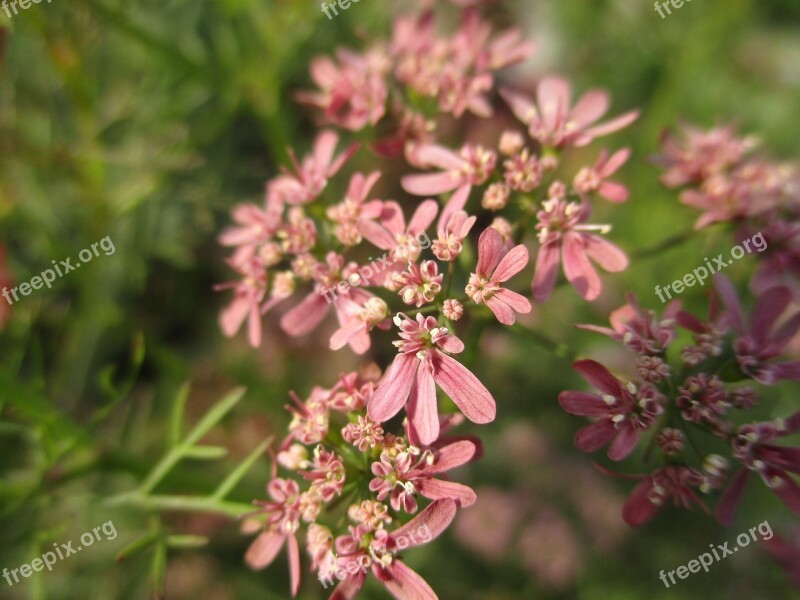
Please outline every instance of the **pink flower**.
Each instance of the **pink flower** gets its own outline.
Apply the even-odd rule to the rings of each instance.
[[[598,418],[598,421],[579,430],[575,437],[575,445],[584,452],[593,452],[610,443],[608,455],[612,460],[618,461],[627,457],[634,449],[638,443],[641,431],[646,430],[654,424],[657,416],[663,412],[661,404],[663,397],[652,385],[645,383],[638,388],[631,382],[624,386],[602,365],[592,360],[579,360],[572,365],[587,381],[600,390],[601,394],[572,391],[564,391],[559,396],[559,403],[563,409],[571,414]]]
[[[366,221],[362,224],[364,237],[374,245],[390,253],[392,262],[416,261],[422,251],[423,235],[430,244],[430,240],[425,232],[435,218],[438,211],[438,203],[434,200],[430,199],[422,202],[417,208],[407,226],[400,206],[395,202],[391,201],[385,202],[380,222]]]
[[[377,500],[382,501],[389,497],[392,508],[397,511],[402,510],[408,513],[414,513],[417,509],[416,494],[435,500],[448,498],[454,500],[461,507],[471,506],[476,501],[476,495],[472,489],[462,484],[444,480],[435,479],[434,475],[441,474],[465,464],[475,457],[477,447],[472,441],[460,440],[436,450],[425,450],[420,454],[420,449],[412,446],[401,452],[386,450],[382,452],[378,461],[372,463],[371,469],[374,476],[369,485],[370,491],[377,493]]]
[[[344,296],[337,301],[336,314],[341,326],[332,336],[330,340],[330,348],[336,351],[349,344],[355,353],[362,354],[368,350],[370,346],[369,332],[376,326],[385,330],[391,327],[387,318],[388,312],[388,307],[382,299],[363,291],[356,294],[351,294],[352,298]]]
[[[637,527],[651,520],[664,505],[670,497],[675,505],[680,505],[688,509],[692,503],[697,504],[707,514],[708,510],[692,489],[700,487],[703,483],[705,477],[697,470],[688,466],[678,465],[662,467],[648,476],[629,476],[629,477],[643,480],[636,486],[623,506],[622,515],[625,522],[632,527]]]
[[[779,355],[800,329],[800,312],[796,312],[780,326],[776,328],[778,320],[792,302],[792,296],[790,290],[784,287],[773,287],[760,295],[753,310],[749,327],[745,325],[742,310],[736,293],[730,281],[724,275],[717,273],[714,277],[714,283],[725,307],[724,318],[739,336],[734,342],[734,349],[740,367],[745,374],[768,386],[782,380],[800,380],[800,360],[783,362],[769,362]]]
[[[456,190],[442,211],[437,224],[437,239],[433,241],[432,250],[435,256],[440,260],[449,262],[455,260],[463,249],[463,241],[475,223],[476,217],[469,217],[463,209],[466,204],[471,186],[465,185]]]
[[[338,552],[338,568],[347,574],[331,596],[329,600],[352,600],[362,587],[366,577],[363,569],[359,568],[354,574],[347,570],[347,565],[356,561],[358,565],[365,564],[371,566],[372,573],[397,600],[437,600],[437,596],[426,582],[414,571],[407,567],[403,561],[392,554],[402,548],[419,546],[436,538],[450,525],[457,511],[456,503],[449,499],[435,501],[407,524],[391,532],[379,529],[372,536],[370,531],[361,536],[342,536],[335,541]],[[416,537],[421,530],[425,530],[429,535]]]
[[[402,178],[401,183],[404,190],[413,195],[425,196],[436,195],[454,190],[463,186],[481,185],[488,179],[494,169],[496,162],[496,154],[479,146],[467,144],[457,153],[440,145],[426,145],[419,148],[414,152],[416,160],[427,165],[439,168],[442,172],[436,173],[407,175]]]
[[[611,227],[585,224],[590,214],[589,204],[584,201],[581,205],[561,199],[552,198],[543,203],[543,209],[536,214],[539,222],[536,226],[541,247],[538,254],[532,288],[533,297],[536,302],[544,302],[550,295],[556,282],[559,262],[563,261],[564,271],[568,280],[586,300],[595,300],[601,292],[602,284],[589,259],[593,260],[607,271],[618,272],[628,267],[628,260],[624,253],[617,247],[591,231],[608,232]]]
[[[426,260],[418,264],[409,261],[408,271],[394,275],[394,285],[399,288],[398,292],[404,303],[409,305],[413,304],[417,307],[432,303],[441,290],[443,275],[438,273],[438,266],[436,262],[431,260]]]
[[[576,175],[573,182],[573,186],[578,193],[584,195],[595,193],[608,200],[615,203],[625,202],[628,198],[628,188],[618,183],[607,181],[630,157],[630,149],[624,148],[609,157],[607,150],[603,149],[597,161],[593,167],[584,167]]]
[[[362,223],[366,220],[376,219],[382,214],[383,202],[378,200],[365,201],[372,187],[380,176],[380,172],[376,171],[365,177],[362,173],[355,173],[352,177],[345,198],[342,202],[327,209],[326,214],[336,225],[334,229],[334,235],[346,246],[354,246],[360,243],[362,239]]]
[[[358,145],[352,145],[338,156],[334,158],[334,152],[339,139],[337,134],[328,130],[323,130],[316,138],[313,149],[312,154],[303,159],[302,164],[297,160],[294,153],[290,151],[290,157],[294,166],[295,173],[287,172],[273,180],[275,192],[281,200],[289,204],[306,204],[316,199],[326,187],[329,178],[339,171],[342,166],[357,150]]]
[[[387,58],[382,50],[372,50],[362,55],[348,50],[338,50],[337,55],[339,65],[327,57],[316,58],[311,64],[311,78],[321,90],[301,92],[296,95],[298,101],[316,106],[323,109],[325,121],[353,131],[362,130],[367,124],[374,125],[384,116],[388,94],[386,79],[389,66]]]
[[[660,317],[654,311],[642,309],[634,293],[626,293],[627,304],[613,311],[610,316],[611,328],[600,327],[592,325],[576,325],[580,328],[602,334],[622,344],[638,354],[653,356],[662,355],[676,337],[675,326],[681,313],[681,301],[673,300],[668,304]]]
[[[291,577],[291,592],[293,597],[297,595],[301,582],[299,549],[295,533],[298,529],[301,512],[299,487],[295,481],[282,479],[272,479],[267,488],[272,501],[256,501],[267,515],[265,529],[254,541],[246,552],[245,560],[252,569],[260,570],[271,564],[285,543],[287,544]]]
[[[453,321],[457,321],[464,315],[464,308],[460,301],[453,299],[446,299],[444,302],[442,312],[446,319]]]
[[[475,272],[471,274],[465,290],[468,296],[478,304],[486,304],[500,322],[506,325],[512,325],[515,321],[515,313],[526,314],[532,310],[530,302],[519,294],[505,288],[501,285],[526,267],[529,257],[527,249],[524,245],[517,245],[509,251],[504,248],[500,234],[490,226],[480,235],[478,261]]]
[[[368,404],[367,410],[370,418],[381,423],[393,417],[406,404],[410,422],[420,442],[426,445],[433,443],[439,435],[439,423],[436,398],[436,383],[450,397],[468,419],[476,423],[487,423],[494,420],[496,412],[495,401],[489,392],[471,372],[443,351],[456,354],[463,351],[464,346],[460,339],[448,333],[446,328],[437,326],[436,318],[416,314],[416,322],[400,312],[393,320],[401,330],[401,340],[394,342],[399,351]]]
[[[591,126],[607,112],[610,102],[608,94],[601,90],[592,90],[583,95],[574,107],[570,108],[571,92],[569,83],[560,77],[547,77],[538,83],[536,103],[519,93],[508,90],[501,90],[501,94],[517,117],[527,126],[530,136],[545,146],[560,148],[566,146],[585,146],[595,138],[615,132],[631,124],[638,116],[638,111],[632,111],[600,125]]]
[[[800,431],[800,411],[788,419],[750,424],[741,427],[731,441],[734,456],[746,467],[733,477],[729,486],[721,498],[717,507],[717,519],[724,524],[729,524],[741,499],[750,471],[754,471],[759,474],[764,482],[793,513],[800,515],[800,487],[788,473],[800,474],[800,448],[792,448],[775,445],[772,441],[790,434]]]
[[[265,209],[253,204],[242,204],[234,207],[232,211],[232,219],[237,225],[225,229],[218,238],[221,245],[228,246],[244,246],[255,247],[271,240],[279,229],[282,222],[281,215],[281,210]]]
[[[245,277],[240,281],[217,285],[214,290],[233,289],[235,294],[234,299],[220,315],[219,321],[221,329],[226,336],[231,337],[235,335],[245,321],[248,320],[248,336],[250,343],[254,348],[260,346],[262,337],[261,310],[261,304],[265,297],[267,289],[266,269],[258,257],[253,257],[245,262],[236,266],[237,270]]]

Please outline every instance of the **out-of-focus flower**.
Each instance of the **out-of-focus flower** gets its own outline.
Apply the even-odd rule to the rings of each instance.
[[[399,351],[368,404],[368,416],[378,422],[383,422],[394,416],[406,404],[410,423],[423,444],[429,444],[435,441],[439,434],[439,423],[436,399],[436,383],[450,397],[468,419],[476,423],[488,423],[495,419],[496,409],[494,398],[474,374],[443,351],[456,354],[463,351],[464,346],[460,339],[450,334],[446,328],[437,326],[436,319],[418,314],[415,321],[401,313],[395,316],[394,321],[401,331],[401,340],[394,342]]]
[[[513,325],[515,321],[515,313],[528,314],[531,310],[531,304],[526,298],[517,293],[505,288],[501,285],[525,268],[528,262],[528,252],[524,245],[517,245],[509,251],[504,248],[500,234],[490,226],[480,235],[478,261],[475,272],[471,273],[465,292],[477,304],[486,304],[500,322],[506,325]]]
[[[559,77],[547,77],[540,81],[537,87],[535,102],[521,94],[507,89],[501,90],[501,94],[517,117],[528,127],[529,135],[544,146],[559,148],[566,146],[585,146],[594,139],[617,131],[631,124],[638,116],[638,111],[632,111],[602,124],[591,126],[607,112],[610,102],[608,94],[601,90],[592,90],[583,95],[573,107],[570,106],[571,98],[571,88],[567,81]]]
[[[725,307],[724,317],[738,335],[734,343],[734,348],[739,365],[744,373],[765,384],[770,385],[783,379],[800,380],[800,360],[781,362],[770,362],[773,358],[777,357],[800,329],[800,312],[796,312],[780,326],[776,328],[778,320],[793,300],[789,289],[781,287],[776,287],[766,291],[759,297],[752,313],[749,327],[745,326],[743,314],[736,292],[728,279],[723,274],[714,274],[714,283]]]
[[[296,97],[300,102],[309,104],[322,109],[324,121],[354,131],[360,130],[367,125],[374,125],[385,115],[388,92],[386,79],[390,65],[388,58],[383,50],[377,48],[362,54],[342,49],[337,52],[338,64],[327,57],[316,58],[311,64],[311,77],[320,90],[297,93]]]
[[[431,248],[434,254],[439,260],[451,262],[457,258],[463,249],[463,241],[475,223],[476,217],[470,217],[463,209],[466,204],[471,186],[465,185],[456,190],[442,211],[437,224],[437,239],[433,241]]]
[[[627,188],[623,185],[615,182],[607,181],[626,162],[630,155],[630,151],[627,147],[609,156],[607,150],[603,149],[594,167],[584,167],[576,175],[573,181],[573,186],[579,194],[587,195],[595,192],[600,196],[612,202],[619,203],[625,202],[628,198],[629,193]]]
[[[357,173],[352,176],[345,198],[342,202],[327,209],[326,214],[335,224],[334,233],[345,246],[353,246],[359,244],[362,239],[361,225],[366,220],[375,219],[380,216],[383,208],[383,202],[379,200],[365,201],[374,184],[380,176],[380,172],[376,171],[367,176]]]
[[[440,173],[419,174],[407,175],[402,178],[401,182],[404,189],[411,194],[423,196],[437,195],[451,191],[463,186],[481,185],[486,181],[495,167],[497,154],[478,145],[467,144],[457,153],[440,145],[429,145],[418,148],[415,153],[416,160],[430,167],[440,168]]]
[[[627,256],[617,247],[593,232],[607,233],[611,228],[607,226],[585,224],[591,212],[587,202],[578,204],[561,199],[551,198],[543,203],[543,209],[536,214],[539,222],[536,226],[541,247],[537,256],[536,268],[532,284],[533,299],[537,302],[543,302],[550,296],[556,281],[559,263],[563,263],[564,272],[568,280],[586,300],[596,300],[602,289],[602,283],[590,260],[594,260],[607,271],[618,272],[628,267]]]

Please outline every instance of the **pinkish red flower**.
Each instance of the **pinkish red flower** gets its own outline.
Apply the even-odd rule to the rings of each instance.
[[[427,260],[417,264],[409,261],[408,270],[394,275],[394,285],[399,288],[398,292],[405,304],[421,307],[426,304],[432,303],[441,290],[443,275],[439,274],[437,262],[431,260]]]
[[[360,292],[341,297],[337,300],[336,313],[340,326],[333,334],[330,340],[330,348],[336,351],[349,344],[356,354],[362,354],[368,350],[371,344],[369,333],[375,327],[386,330],[391,326],[388,319],[388,307],[385,301],[367,292]]]
[[[389,253],[392,262],[399,262],[416,261],[422,250],[422,244],[425,240],[430,241],[425,232],[436,217],[438,210],[438,203],[434,200],[430,199],[422,202],[416,209],[407,226],[401,208],[396,202],[390,201],[385,202],[379,223],[372,221],[364,221],[363,226],[363,233],[365,238],[373,244]]]
[[[640,437],[640,433],[655,424],[656,419],[663,411],[663,396],[651,384],[645,383],[638,387],[631,382],[624,385],[617,379],[602,365],[592,360],[579,360],[572,365],[587,381],[600,390],[601,394],[576,391],[563,391],[559,396],[559,403],[563,409],[571,414],[598,418],[596,422],[579,430],[575,437],[575,445],[584,452],[593,452],[610,443],[608,455],[612,460],[618,461],[627,457],[635,449]]]
[[[368,404],[367,410],[370,418],[378,422],[383,422],[393,417],[405,405],[416,436],[426,445],[433,443],[439,435],[439,423],[436,396],[436,384],[451,398],[468,419],[476,423],[487,423],[494,420],[496,412],[495,400],[474,374],[442,350],[456,354],[463,351],[464,346],[460,339],[450,334],[446,328],[438,326],[435,318],[417,314],[415,321],[401,313],[395,316],[394,321],[401,331],[399,341],[394,342],[399,351]]]
[[[258,257],[253,257],[237,265],[231,263],[243,276],[242,280],[215,286],[215,290],[233,289],[235,295],[231,303],[221,312],[219,320],[220,326],[224,334],[229,337],[234,336],[246,320],[248,320],[248,336],[250,343],[254,348],[260,346],[262,334],[261,313],[261,304],[266,296],[267,286],[266,268]]]
[[[789,473],[800,474],[800,448],[794,448],[779,446],[771,442],[787,435],[800,431],[800,411],[787,419],[750,424],[740,427],[731,441],[734,456],[746,467],[732,478],[717,507],[717,519],[724,524],[730,523],[740,500],[751,470],[757,472],[764,482],[793,513],[800,515],[800,488]]]
[[[596,300],[602,289],[602,283],[590,260],[594,260],[607,271],[616,272],[624,270],[628,265],[627,257],[620,249],[591,231],[608,232],[611,227],[585,224],[591,212],[588,203],[577,204],[563,199],[551,198],[543,203],[543,209],[537,213],[538,222],[536,226],[541,247],[537,256],[536,267],[532,285],[533,298],[537,302],[544,302],[551,294],[557,278],[559,262],[563,262],[564,273],[569,281],[586,300]]]
[[[418,148],[415,152],[415,157],[418,162],[441,169],[440,173],[417,174],[404,176],[401,181],[403,188],[410,194],[422,196],[429,196],[449,192],[463,186],[482,185],[488,178],[494,169],[496,162],[496,154],[492,151],[479,146],[467,144],[457,153],[440,145],[428,145]]]
[[[607,112],[610,102],[608,94],[601,90],[592,90],[583,95],[573,107],[570,106],[571,98],[571,88],[567,81],[558,77],[547,77],[538,83],[535,102],[521,94],[508,90],[501,90],[501,94],[517,117],[527,126],[530,136],[545,146],[560,148],[564,146],[583,146],[588,144],[595,138],[615,132],[631,124],[638,116],[638,111],[632,111],[605,123],[591,126]]]
[[[703,484],[704,476],[697,470],[688,466],[678,465],[671,465],[659,469],[647,476],[637,476],[643,480],[636,486],[623,507],[622,516],[626,523],[633,527],[640,526],[651,520],[664,505],[667,500],[671,498],[674,504],[689,509],[693,503],[701,507],[708,514],[708,510],[692,488],[698,488]]]
[[[501,285],[525,268],[529,257],[527,249],[524,245],[517,245],[509,251],[504,248],[500,234],[490,226],[480,235],[478,261],[475,272],[471,274],[465,290],[468,296],[478,304],[486,304],[500,322],[506,325],[513,325],[515,321],[515,313],[526,314],[532,310],[530,302],[519,294],[505,288]]]
[[[607,180],[626,162],[630,155],[630,149],[624,148],[609,157],[607,150],[603,149],[597,161],[593,167],[584,167],[576,175],[573,182],[573,186],[578,193],[585,195],[596,193],[600,196],[612,202],[619,203],[625,202],[628,198],[628,189],[621,184]]]
[[[796,312],[778,327],[778,320],[792,302],[792,296],[790,290],[784,287],[774,287],[760,295],[752,312],[749,326],[745,325],[742,309],[735,291],[730,281],[724,275],[717,273],[714,277],[714,284],[725,306],[724,319],[734,330],[738,336],[734,342],[734,349],[740,367],[744,373],[762,383],[769,385],[782,380],[800,380],[800,360],[781,362],[770,362],[781,353],[800,328],[800,312]]]

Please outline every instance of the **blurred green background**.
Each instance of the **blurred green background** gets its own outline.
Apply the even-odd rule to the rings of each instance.
[[[158,489],[170,494],[208,496],[270,434],[281,436],[289,419],[283,408],[290,388],[305,396],[313,384],[331,385],[340,371],[359,365],[349,350],[332,355],[314,342],[286,340],[268,319],[264,347],[253,352],[242,335],[227,341],[218,330],[217,315],[227,298],[211,287],[231,277],[216,239],[234,203],[261,201],[264,183],[286,159],[288,145],[305,152],[314,136],[313,116],[293,102],[292,93],[309,85],[309,59],[389,32],[392,13],[411,10],[411,4],[371,0],[327,20],[315,0],[53,0],[0,19],[0,235],[12,277],[18,283],[108,235],[117,249],[18,302],[0,336],[0,569],[26,563],[52,546],[112,519],[119,534],[11,588],[0,579],[1,598],[146,598],[163,588],[169,598],[238,599],[288,597],[288,571],[284,555],[265,572],[253,573],[242,562],[248,542],[233,519],[196,511],[164,511],[108,498],[135,488],[177,438],[180,421],[188,432],[227,391],[242,385],[248,392],[203,440],[230,453],[219,460],[182,460]],[[480,355],[492,357],[471,365],[498,399],[499,421],[478,430],[486,444],[485,458],[460,474],[477,489],[480,500],[436,543],[408,553],[408,560],[444,599],[579,598],[797,598],[783,572],[755,546],[666,591],[657,575],[671,569],[766,519],[777,532],[797,522],[765,487],[752,485],[734,525],[726,531],[700,513],[666,508],[652,524],[633,532],[622,523],[618,509],[632,485],[600,476],[570,441],[583,420],[565,415],[555,402],[559,391],[583,386],[565,361],[509,332],[484,335]],[[500,26],[520,25],[540,46],[534,59],[504,74],[508,83],[528,88],[545,73],[562,72],[581,91],[598,85],[612,91],[615,113],[640,106],[643,118],[608,142],[633,147],[634,155],[620,176],[631,188],[631,200],[621,207],[602,205],[594,220],[615,224],[611,238],[632,255],[691,229],[696,215],[657,183],[658,172],[649,162],[662,131],[684,120],[704,126],[731,120],[758,136],[774,158],[800,157],[800,4],[795,0],[694,0],[662,20],[647,0],[521,0],[496,3],[485,13]],[[603,323],[631,289],[647,307],[661,308],[652,287],[671,281],[732,244],[729,230],[719,227],[691,237],[680,247],[633,260],[627,272],[604,277],[605,293],[590,306],[565,285],[533,317],[552,338],[619,367],[625,357],[599,336],[574,329],[573,323]],[[270,464],[261,455],[229,494],[232,504],[263,497]],[[796,383],[776,387],[762,415],[784,415],[797,406]],[[744,282],[755,264],[747,257],[727,270],[732,279]],[[705,313],[703,289],[683,294],[686,305]],[[301,598],[328,597],[308,573]],[[117,565],[115,558],[130,542],[150,541]],[[387,593],[372,580],[361,597],[382,599]],[[208,545],[192,548],[199,540],[174,535],[208,536]],[[575,160],[594,158],[598,143]]]

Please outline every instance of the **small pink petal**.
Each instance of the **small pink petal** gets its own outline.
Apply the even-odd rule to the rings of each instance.
[[[575,122],[579,129],[583,129],[588,125],[597,121],[607,112],[610,105],[610,98],[607,92],[595,89],[587,91],[575,104],[570,115],[571,119]]]
[[[280,323],[283,330],[290,335],[295,336],[301,336],[310,332],[319,325],[327,314],[328,302],[322,294],[315,290],[308,294],[300,304],[282,316]]]
[[[608,159],[600,170],[600,175],[603,177],[608,177],[614,174],[627,161],[630,156],[631,152],[629,148],[623,148],[615,153]]]
[[[627,201],[629,194],[628,188],[626,186],[614,182],[604,181],[600,186],[598,190],[599,195],[612,202],[621,203]]]
[[[749,475],[749,470],[745,468],[739,471],[733,478],[719,500],[716,509],[716,517],[719,522],[724,525],[729,525],[732,521],[736,510],[741,500]]]
[[[361,220],[359,223],[359,230],[365,239],[377,247],[383,250],[389,250],[393,249],[396,243],[395,237],[383,226],[371,220]]]
[[[439,536],[449,527],[456,515],[458,505],[451,499],[441,499],[433,502],[406,524],[389,533],[389,545],[393,547],[399,537],[405,537],[413,545],[420,545],[431,541]],[[416,533],[421,527],[426,527],[431,537],[427,540],[421,540],[414,544],[409,533]]]
[[[762,344],[767,338],[777,320],[781,316],[792,300],[792,295],[789,289],[781,286],[769,289],[760,295],[753,310],[751,324],[751,332],[756,342]]]
[[[301,569],[298,543],[296,537],[293,535],[287,535],[289,561],[291,584],[291,591],[292,597],[296,597],[299,591],[301,580]]]
[[[408,175],[404,176],[401,180],[401,184],[404,190],[410,194],[422,196],[432,196],[451,191],[456,189],[464,183],[463,177],[459,176],[455,176],[449,172],[441,172],[439,173],[432,173]]]
[[[532,100],[525,96],[509,89],[501,89],[500,94],[517,118],[528,126],[534,119],[538,117],[538,112]]]
[[[618,248],[613,244],[599,236],[590,235],[584,238],[586,255],[596,262],[605,270],[611,272],[620,272],[627,268],[628,264],[627,256]]]
[[[569,232],[564,236],[562,257],[565,275],[570,282],[584,299],[591,301],[598,297],[602,288],[599,277],[587,258],[582,235]]]
[[[444,233],[450,218],[456,213],[464,209],[472,186],[467,184],[460,187],[454,192],[441,212],[439,220],[437,224],[437,232],[441,234]]]
[[[465,347],[463,341],[455,335],[447,335],[446,337],[439,341],[438,346],[443,350],[449,353],[454,354],[459,354],[463,351]]]
[[[432,500],[447,499],[451,499],[456,501],[459,507],[468,507],[474,504],[477,499],[475,492],[470,487],[460,483],[429,478],[425,478],[415,482],[416,488],[421,495]]]
[[[398,354],[388,369],[368,403],[367,410],[369,418],[377,422],[383,422],[396,415],[405,403],[410,393],[414,381],[415,371],[419,365],[419,361],[414,354]]]
[[[439,600],[434,592],[421,576],[404,564],[402,560],[394,560],[386,570],[389,574],[389,577],[381,580],[384,585],[391,594],[398,600]]]
[[[511,249],[499,262],[492,276],[492,280],[496,282],[504,282],[511,278],[522,270],[527,266],[529,259],[529,253],[525,246],[520,244]]]
[[[250,568],[258,570],[269,566],[274,560],[282,547],[285,537],[273,531],[265,531],[256,538],[249,547],[245,555],[245,561]]]
[[[509,326],[515,323],[516,316],[512,308],[495,295],[485,301],[486,306],[490,309],[500,323]]]
[[[449,444],[439,449],[436,455],[435,462],[430,465],[423,465],[419,470],[427,474],[443,473],[466,464],[476,456],[477,448],[476,444],[470,440],[461,440]]]
[[[576,146],[582,146],[590,143],[592,139],[613,133],[626,127],[635,121],[639,115],[639,111],[632,111],[595,127],[586,130],[580,140],[575,142]]]
[[[495,294],[495,298],[499,299],[503,302],[508,305],[516,312],[522,314],[527,314],[531,312],[532,306],[529,300],[520,294],[508,289],[502,288]]]
[[[412,234],[417,235],[426,230],[434,220],[438,212],[438,203],[434,200],[429,199],[421,203],[415,211],[408,225],[408,229]]]
[[[430,365],[422,362],[417,369],[414,384],[410,396],[408,410],[410,420],[414,427],[417,436],[421,443],[426,446],[432,444],[439,437],[439,422],[435,383],[430,369]]]
[[[473,373],[454,359],[438,351],[433,351],[434,367],[434,378],[439,387],[449,396],[468,419],[475,423],[483,424],[493,421],[496,415],[496,406],[493,397]]]
[[[478,262],[476,268],[476,273],[481,276],[490,276],[497,266],[503,256],[504,249],[500,233],[495,229],[491,227],[487,227],[481,234],[479,238],[478,251]]]
[[[557,278],[560,259],[560,246],[558,242],[550,242],[544,244],[538,252],[534,277],[532,283],[532,294],[535,302],[540,303],[544,302],[551,294]]]

